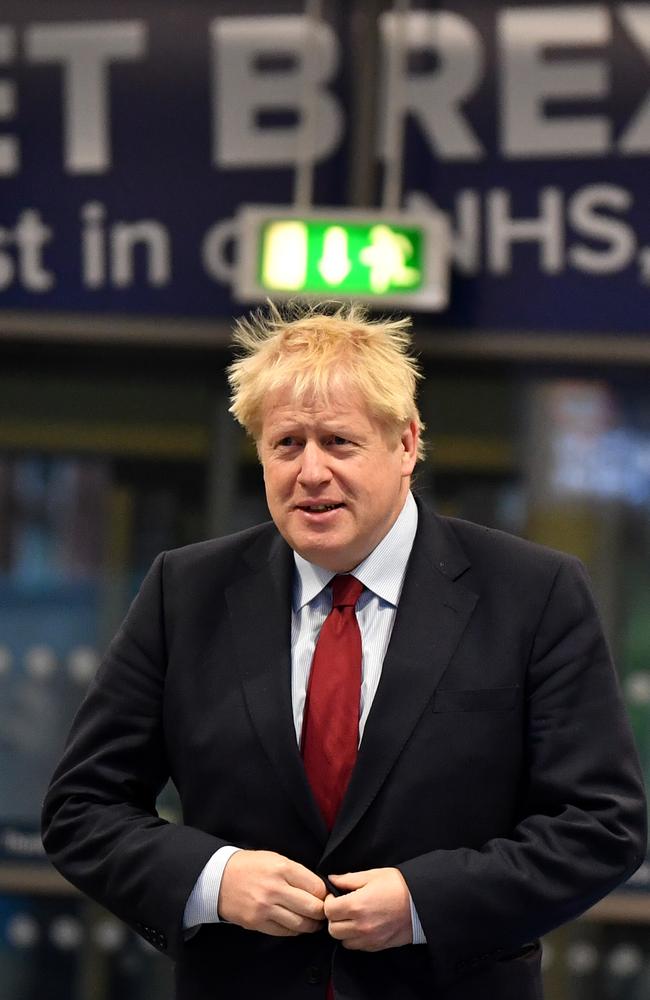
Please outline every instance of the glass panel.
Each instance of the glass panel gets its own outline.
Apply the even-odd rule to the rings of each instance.
[[[205,468],[197,462],[32,453],[0,457],[0,861],[14,869],[30,861],[40,861],[47,872],[38,830],[41,802],[75,712],[106,645],[122,619],[143,576],[158,551],[198,539],[205,516]],[[0,993],[9,1000],[41,1000],[45,975],[50,1000],[111,1000],[162,1000],[171,995],[171,964],[121,924],[86,901],[39,895],[0,895]],[[159,810],[171,821],[181,818],[176,793],[170,782],[159,799]]]

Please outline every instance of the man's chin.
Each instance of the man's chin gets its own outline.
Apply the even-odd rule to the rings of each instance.
[[[333,540],[329,542],[324,538],[317,541],[292,539],[288,542],[294,550],[307,561],[324,569],[338,573],[348,572],[357,562],[351,562],[352,557],[348,547],[336,544]]]

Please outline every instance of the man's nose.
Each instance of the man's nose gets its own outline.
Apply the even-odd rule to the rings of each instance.
[[[304,447],[302,452],[300,468],[298,475],[298,482],[302,485],[307,485],[311,486],[320,484],[326,481],[330,478],[330,473],[327,461],[327,457],[318,444],[311,442],[307,442]]]

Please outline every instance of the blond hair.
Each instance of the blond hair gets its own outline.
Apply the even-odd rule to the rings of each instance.
[[[409,352],[411,343],[409,318],[372,319],[360,304],[329,303],[316,305],[290,303],[282,309],[269,302],[266,310],[260,309],[237,321],[232,338],[241,355],[226,369],[232,392],[230,412],[257,442],[261,435],[264,403],[270,393],[290,386],[297,401],[315,397],[327,403],[332,389],[339,388],[358,393],[369,411],[390,432],[400,433],[413,420],[420,431],[424,427],[415,402],[417,382],[422,376],[417,360]],[[420,439],[418,458],[423,458],[423,446]]]

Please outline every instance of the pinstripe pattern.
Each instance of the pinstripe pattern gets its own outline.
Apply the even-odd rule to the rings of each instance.
[[[383,662],[390,638],[407,565],[417,526],[417,507],[410,491],[403,509],[389,532],[368,557],[351,572],[366,587],[359,600],[356,611],[362,638],[362,680],[360,710],[360,740],[380,680]],[[321,627],[331,608],[331,588],[327,586],[335,574],[309,563],[295,552],[296,571],[294,581],[291,646],[292,654],[292,699],[296,737],[300,740],[306,691],[315,644]]]
[[[364,584],[365,589],[357,603],[356,612],[362,639],[362,679],[360,705],[359,738],[361,742],[366,721],[380,681],[383,663],[390,639],[407,566],[417,527],[418,514],[413,495],[409,492],[404,506],[391,530],[363,562],[351,573]],[[313,653],[320,629],[331,608],[331,588],[327,586],[335,574],[310,563],[294,552],[296,570],[294,581],[291,646],[292,664],[292,699],[296,739],[300,742],[306,692]],[[412,898],[409,892],[413,944],[426,944],[426,938]]]

